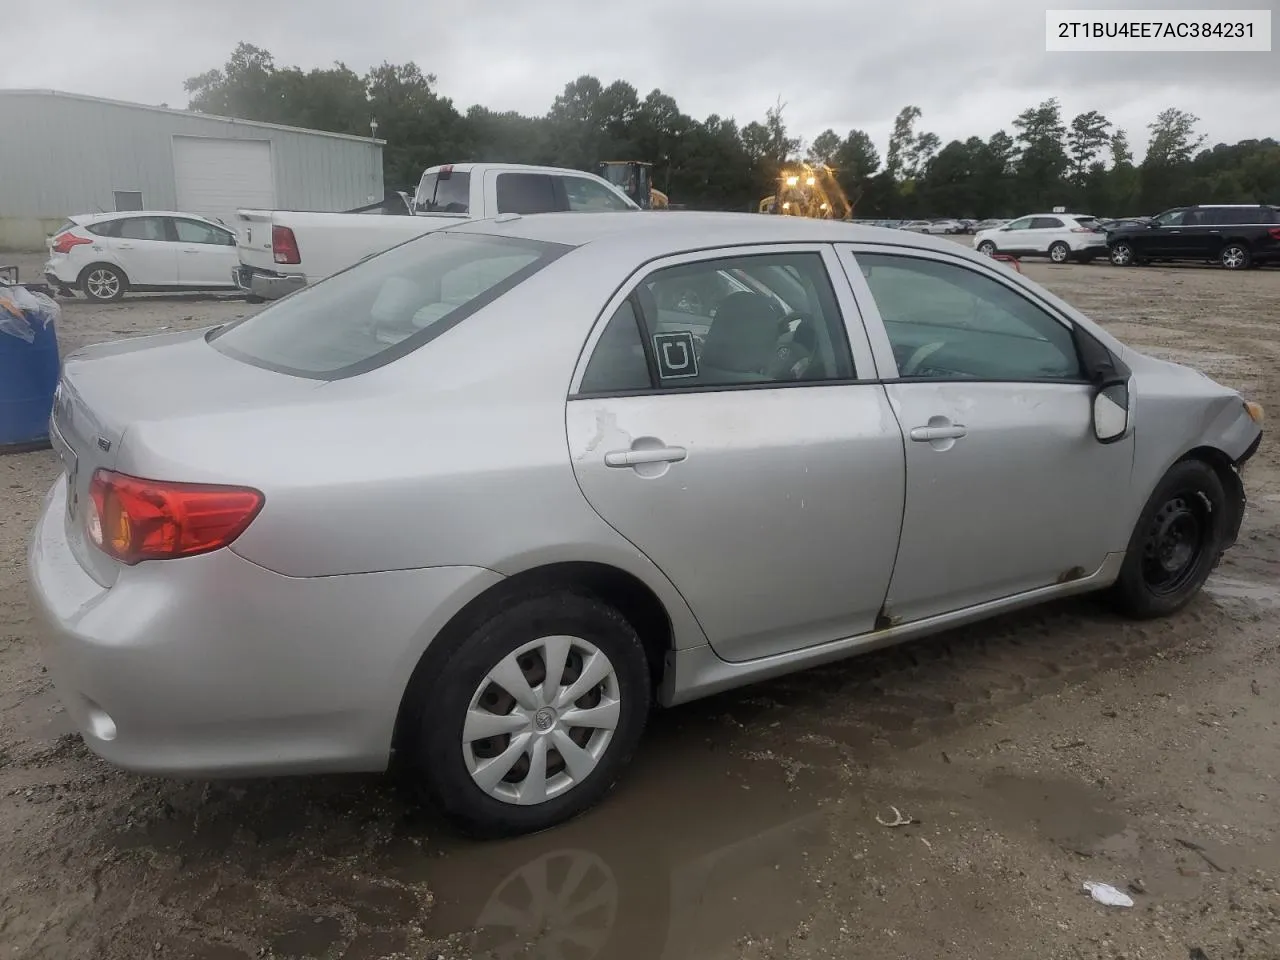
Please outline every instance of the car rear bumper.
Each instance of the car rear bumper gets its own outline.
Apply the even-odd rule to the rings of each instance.
[[[266,300],[279,299],[305,286],[307,281],[304,276],[283,274],[241,264],[232,270],[232,279],[237,287],[248,294]]]
[[[60,479],[50,492],[32,540],[28,563],[32,610],[39,625],[44,659],[61,699],[88,746],[105,760],[135,771],[165,775],[228,776],[385,769],[401,697],[422,652],[456,610],[502,577],[491,571],[465,566],[318,578],[292,578],[276,574],[227,550],[179,560],[148,562],[124,569],[109,589],[90,577],[72,554],[65,533],[65,481]]]

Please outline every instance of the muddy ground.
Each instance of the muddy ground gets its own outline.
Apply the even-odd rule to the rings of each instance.
[[[1119,620],[1093,599],[1063,602],[659,714],[633,771],[601,809],[567,827],[512,843],[477,845],[455,840],[392,783],[368,777],[218,783],[161,781],[119,772],[94,759],[68,728],[41,664],[25,601],[24,546],[42,496],[59,469],[50,451],[0,457],[0,958],[248,958],[531,957],[614,960],[749,958],[1189,958],[1280,958],[1280,655],[1280,455],[1267,441],[1245,474],[1253,499],[1240,542],[1200,597],[1179,617],[1143,626]],[[1150,353],[1194,364],[1280,413],[1280,269],[1231,274],[1215,269],[1028,265],[1027,272]],[[252,310],[238,300],[193,297],[66,305],[60,339],[68,345],[209,323]],[[1133,908],[1104,908],[1081,891],[1087,879],[1129,890]],[[910,825],[885,828],[895,806]]]

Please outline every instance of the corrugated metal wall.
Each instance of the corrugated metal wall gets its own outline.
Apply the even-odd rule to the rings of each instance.
[[[48,229],[70,214],[115,210],[114,190],[139,190],[148,209],[175,209],[176,201],[172,139],[176,136],[270,140],[277,203],[278,207],[330,211],[348,209],[383,198],[381,143],[368,139],[335,136],[43,91],[0,91],[0,246],[29,246],[33,233],[38,247]]]

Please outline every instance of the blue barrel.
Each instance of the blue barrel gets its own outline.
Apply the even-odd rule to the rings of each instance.
[[[44,447],[49,445],[49,424],[54,395],[60,375],[60,362],[55,323],[32,318],[27,320],[36,336],[30,344],[23,338],[0,330],[0,452],[7,453]]]

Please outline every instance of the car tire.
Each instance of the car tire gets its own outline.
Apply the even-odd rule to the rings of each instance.
[[[1054,243],[1049,247],[1048,252],[1049,259],[1056,264],[1066,264],[1070,258],[1071,252],[1069,245],[1064,242],[1059,241]]]
[[[1220,256],[1220,263],[1224,268],[1234,270],[1248,269],[1252,264],[1252,258],[1250,250],[1243,243],[1233,242],[1226,245],[1223,249]]]
[[[1109,250],[1109,258],[1111,263],[1116,266],[1130,266],[1135,264],[1136,260],[1132,246],[1124,242],[1119,242],[1112,245]]]
[[[85,268],[80,275],[80,287],[86,298],[101,303],[118,301],[123,297],[129,283],[122,270],[112,265],[103,263],[95,263]]]
[[[614,608],[590,596],[570,591],[521,598],[504,606],[453,645],[418,692],[416,735],[410,749],[428,800],[460,831],[476,838],[496,838],[531,833],[563,823],[596,805],[612,788],[636,751],[651,707],[652,685],[647,654],[633,626]],[[548,660],[564,664],[555,690],[543,693]],[[584,676],[601,678],[571,702],[563,699]],[[572,712],[591,724],[564,724]],[[522,704],[507,687],[517,687]],[[532,780],[540,766],[544,776]],[[476,733],[495,731],[482,739]]]
[[[1162,479],[1144,507],[1130,539],[1121,572],[1110,594],[1119,611],[1135,619],[1150,619],[1171,615],[1185,606],[1201,588],[1221,555],[1222,545],[1230,527],[1230,508],[1222,482],[1212,466],[1201,460],[1185,460],[1175,464]]]
[[[978,246],[978,252],[985,256],[992,257],[996,252],[996,246],[991,240],[983,240]]]

